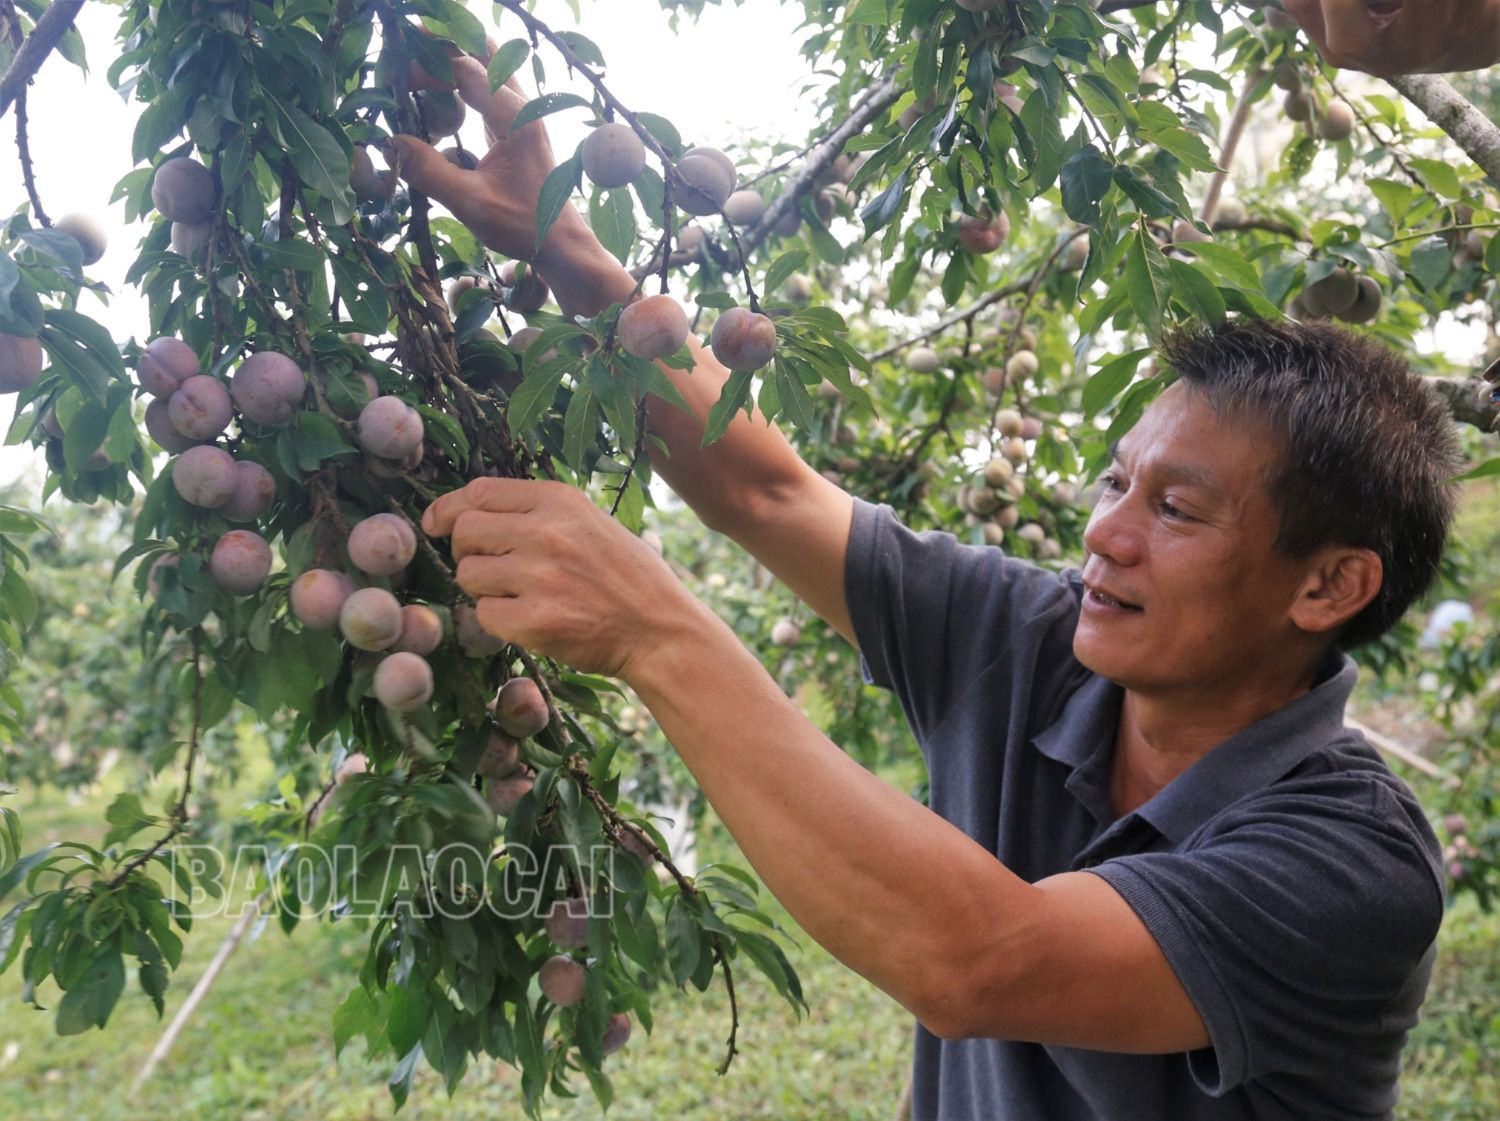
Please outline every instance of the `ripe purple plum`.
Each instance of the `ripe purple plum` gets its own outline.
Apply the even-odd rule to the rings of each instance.
[[[196,263],[200,263],[205,254],[205,249],[213,236],[214,224],[211,220],[198,223],[176,222],[172,223],[169,245],[172,251]]]
[[[393,646],[400,636],[402,618],[400,602],[390,592],[380,588],[368,587],[351,593],[341,606],[338,620],[341,633],[352,646],[364,651],[383,651]]]
[[[1024,440],[1034,440],[1040,437],[1042,433],[1042,424],[1040,420],[1034,417],[1027,417],[1023,421],[1020,437]]]
[[[353,591],[352,581],[345,573],[328,569],[314,568],[304,572],[293,582],[290,592],[291,613],[308,629],[318,631],[332,630],[339,624],[341,610]]]
[[[190,504],[205,508],[218,508],[228,503],[234,494],[238,479],[236,463],[227,451],[212,445],[196,445],[182,452],[172,464],[172,482],[179,495]]]
[[[485,797],[487,804],[499,815],[509,818],[519,803],[534,788],[534,776],[521,772],[502,779],[491,779],[486,782]]]
[[[204,165],[189,157],[177,157],[163,162],[157,169],[152,181],[151,194],[153,205],[163,217],[172,222],[202,223],[212,214],[216,193],[213,175]]]
[[[575,949],[587,947],[588,942],[587,934],[589,914],[587,899],[573,897],[554,901],[545,921],[545,927],[548,938],[558,947]]]
[[[441,643],[443,635],[443,625],[440,617],[432,608],[419,604],[409,604],[402,607],[402,631],[393,649],[425,656],[432,653]]]
[[[465,603],[454,606],[453,619],[456,642],[467,657],[481,658],[492,657],[505,648],[505,641],[485,631],[478,620],[477,612],[473,605]]]
[[[107,247],[107,237],[102,227],[92,216],[74,213],[62,217],[54,223],[54,228],[71,236],[79,243],[82,253],[82,264],[92,265],[101,259]]]
[[[231,381],[231,396],[242,417],[255,423],[271,426],[284,424],[289,420],[304,397],[306,386],[304,375],[295,362],[287,356],[269,350],[251,354],[237,370]]]
[[[416,551],[415,533],[405,519],[393,513],[380,513],[364,519],[352,528],[347,544],[350,559],[361,571],[374,576],[392,576],[401,571],[411,563]]]
[[[137,362],[137,381],[147,392],[159,398],[169,398],[190,378],[202,374],[197,355],[189,345],[174,337],[164,336],[153,340],[144,348]]]
[[[212,376],[199,374],[185,380],[168,400],[168,415],[173,426],[183,435],[195,440],[210,440],[226,429],[233,415],[233,406],[229,392],[222,383]]]
[[[499,281],[506,292],[504,300],[506,306],[524,314],[529,314],[540,310],[546,303],[550,294],[547,284],[530,266],[522,272],[517,261],[507,261],[499,270]]]
[[[585,140],[582,147],[582,163],[584,174],[597,186],[609,188],[625,186],[633,182],[645,168],[646,152],[643,142],[630,126],[620,123],[612,122],[599,125]]]
[[[627,306],[620,314],[617,330],[621,346],[633,356],[648,360],[655,360],[667,357],[677,352],[685,343],[690,329],[688,319],[680,303],[670,295],[659,294],[646,297]]]
[[[230,499],[219,509],[225,518],[235,522],[252,522],[264,515],[275,499],[276,485],[273,476],[265,467],[252,461],[236,461],[235,466],[235,487]]]
[[[397,713],[411,712],[422,707],[431,699],[434,689],[434,679],[431,667],[425,659],[416,653],[403,651],[390,654],[382,660],[375,673],[373,687],[376,698],[386,708]]]
[[[517,740],[498,731],[491,730],[487,743],[476,765],[476,773],[486,778],[499,780],[511,777],[520,768],[520,746]]]
[[[559,954],[548,959],[539,970],[539,983],[543,995],[554,1004],[560,1007],[568,1007],[578,1004],[583,998],[586,985],[586,970],[584,966],[567,955]]]
[[[272,562],[271,550],[265,539],[255,532],[247,530],[232,530],[222,536],[214,545],[209,566],[214,583],[222,590],[236,596],[250,595],[260,588],[269,574]]]
[[[535,681],[526,677],[517,677],[505,682],[498,692],[494,702],[494,716],[497,724],[506,734],[518,739],[534,736],[545,728],[550,720],[545,698]]]
[[[993,219],[988,214],[962,217],[958,224],[958,239],[963,248],[974,254],[987,254],[997,249],[1007,239],[1010,229],[1009,218],[1003,211]]]
[[[753,371],[768,364],[774,355],[776,343],[776,325],[766,316],[742,307],[735,307],[724,310],[715,322],[710,339],[711,349],[716,359],[731,371]]]
[[[602,1046],[603,1054],[607,1056],[617,1052],[625,1046],[631,1036],[632,1024],[629,1014],[621,1012],[610,1015],[603,1037]]]
[[[358,417],[358,438],[361,446],[372,454],[388,460],[401,461],[421,445],[424,437],[424,426],[420,414],[401,398],[391,395],[382,395],[366,405]]]
[[[732,193],[725,202],[723,208],[724,216],[734,225],[742,227],[751,226],[765,214],[766,204],[759,192],[749,188],[745,188]]]
[[[719,213],[733,193],[737,176],[732,163],[722,153],[710,148],[693,148],[681,157],[674,168],[673,183],[673,199],[681,209],[695,216],[704,216]]]
[[[0,393],[17,393],[32,388],[39,379],[43,367],[44,355],[40,341],[35,337],[0,334]]]

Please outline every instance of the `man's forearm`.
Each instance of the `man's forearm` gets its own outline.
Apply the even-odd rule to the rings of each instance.
[[[648,429],[665,443],[671,454],[665,457],[652,448],[652,466],[668,484],[706,523],[726,529],[756,496],[770,494],[805,468],[786,438],[757,411],[752,419],[739,412],[722,438],[708,449],[701,446],[709,411],[718,399],[729,373],[692,334],[687,342],[697,362],[691,371],[661,367],[691,408],[689,412],[653,396],[647,400]],[[605,251],[577,213],[564,215],[548,238],[535,264],[539,273],[547,282],[567,315],[593,316],[613,303],[625,303],[636,288],[634,278]]]
[[[673,626],[679,638],[657,643],[626,669],[626,678],[649,709],[766,885],[810,935],[851,968],[868,978],[926,1022],[944,1022],[968,985],[994,975],[984,963],[1019,961],[1030,920],[1038,914],[1038,892],[963,833],[858,765],[812,725],[724,624],[700,604]]]

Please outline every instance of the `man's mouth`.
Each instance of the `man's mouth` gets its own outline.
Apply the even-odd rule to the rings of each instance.
[[[1087,598],[1098,605],[1111,608],[1138,612],[1143,610],[1140,606],[1110,595],[1095,587],[1088,587],[1086,593]]]

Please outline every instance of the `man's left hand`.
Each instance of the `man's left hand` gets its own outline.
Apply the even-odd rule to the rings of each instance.
[[[436,500],[423,515],[422,527],[430,536],[450,536],[459,587],[475,599],[478,620],[487,632],[535,653],[543,654],[583,671],[627,678],[632,659],[667,639],[702,608],[658,555],[571,485],[544,481],[482,478]]]

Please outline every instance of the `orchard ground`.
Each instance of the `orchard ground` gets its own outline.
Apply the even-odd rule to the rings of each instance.
[[[35,1121],[110,1120],[149,1116],[232,1117],[244,1120],[310,1117],[342,1121],[391,1116],[384,1062],[366,1062],[362,1041],[352,1041],[336,1065],[329,1040],[331,1013],[353,985],[365,947],[365,930],[350,923],[303,922],[288,937],[272,924],[239,949],[149,1084],[131,1101],[124,1092],[233,923],[220,917],[196,923],[167,996],[165,1020],[158,1022],[146,998],[131,986],[106,1031],[60,1038],[52,1034],[52,1012],[38,1013],[21,1002],[19,970],[0,978],[0,1076],[9,1115]],[[654,1035],[638,1030],[608,1067],[618,1095],[610,1119],[680,1118],[684,1121],[761,1118],[795,1121],[886,1119],[900,1090],[909,1053],[909,1018],[902,1009],[803,937],[793,956],[812,1012],[799,1024],[760,975],[740,970],[741,1053],[727,1077],[716,1075],[729,1018],[720,982],[707,995],[659,993]],[[1491,1121],[1500,1089],[1500,914],[1483,915],[1468,895],[1449,912],[1442,929],[1439,961],[1420,1027],[1407,1050],[1402,1121]],[[402,1117],[451,1121],[522,1117],[514,1069],[492,1062],[470,1074],[451,1103],[432,1069],[422,1067]],[[27,830],[27,848],[62,838],[101,839],[104,808],[130,777],[118,769],[84,797],[23,788],[18,806]],[[602,1116],[582,1082],[577,1100],[549,1102],[542,1115],[550,1121],[579,1121]],[[728,837],[712,821],[698,844],[705,861],[727,853]],[[226,806],[254,791],[270,772],[264,763],[243,775],[239,791],[223,793]],[[917,776],[910,766],[885,777],[906,788]],[[49,981],[39,999],[52,1008],[58,993]]]

